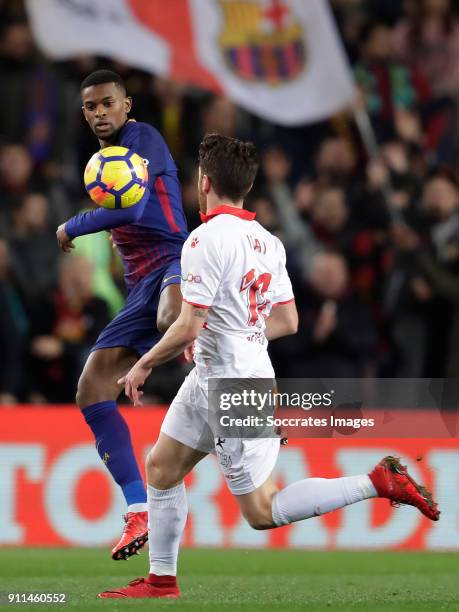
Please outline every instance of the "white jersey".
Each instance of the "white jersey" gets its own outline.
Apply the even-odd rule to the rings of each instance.
[[[230,378],[273,377],[274,373],[268,354],[265,333],[265,318],[269,316],[271,307],[294,300],[291,283],[285,266],[286,260],[285,250],[279,239],[267,231],[254,219],[255,215],[245,210],[229,206],[220,206],[206,216],[206,222],[193,231],[183,246],[181,259],[182,273],[181,287],[184,301],[209,310],[207,321],[195,344],[195,360],[198,378],[205,381],[209,377]]]

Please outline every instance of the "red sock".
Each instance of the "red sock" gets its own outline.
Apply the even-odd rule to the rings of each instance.
[[[176,576],[163,575],[159,576],[153,573],[149,573],[148,582],[153,585],[159,587],[176,587],[177,585]]]

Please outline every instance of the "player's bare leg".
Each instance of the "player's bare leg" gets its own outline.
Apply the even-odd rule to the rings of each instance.
[[[78,406],[82,409],[91,404],[107,400],[117,400],[122,390],[117,382],[118,379],[135,364],[138,359],[138,354],[130,349],[123,347],[110,348],[95,350],[89,355],[79,380],[76,398]]]
[[[185,487],[183,479],[207,453],[190,448],[161,432],[158,441],[147,457],[146,466],[148,489],[150,572],[148,578],[139,578],[119,589],[103,592],[99,596],[105,598],[121,598],[125,597],[144,598],[178,598],[180,594],[176,580],[176,568],[180,540],[185,526],[187,514],[187,504]]]
[[[252,493],[235,496],[239,504],[242,514],[254,529],[270,529],[323,514],[372,497],[388,498],[392,505],[406,504],[418,508],[425,516],[435,521],[439,519],[440,512],[429,491],[415,482],[397,457],[386,457],[367,475],[346,477],[331,479],[311,478],[296,482],[279,491],[270,477]]]
[[[181,443],[161,431],[158,440],[147,456],[146,463],[147,483],[157,489],[165,490],[176,486],[182,482],[184,478],[194,467],[197,463],[207,456],[208,453],[199,451]]]
[[[274,527],[272,512],[272,503],[273,497],[280,491],[270,476],[261,486],[251,493],[235,496],[240,508],[242,514],[252,528],[259,530],[266,529],[270,529]]]
[[[158,307],[156,324],[158,331],[164,334],[167,330],[178,317],[180,313],[182,305],[182,294],[180,288],[180,284],[170,284],[161,291]]]
[[[121,486],[128,505],[128,511],[125,517],[125,527],[121,538],[112,551],[113,560],[127,559],[143,547],[148,538],[147,519],[147,497],[145,487],[133,451],[129,431],[125,422],[118,410],[116,404],[121,388],[117,382],[133,365],[138,360],[138,353],[128,348],[120,347],[95,350],[89,357],[79,381],[77,396],[77,402],[95,436],[97,450],[116,482]],[[157,313],[157,328],[164,333],[177,317],[182,305],[182,298],[179,284],[174,283],[165,287],[160,295]]]
[[[116,402],[121,390],[116,381],[139,359],[136,352],[123,347],[96,350],[89,356],[79,381],[77,395],[77,402],[95,437],[97,451],[117,483],[122,489],[128,505],[128,513],[124,516],[125,524],[121,538],[112,551],[113,560],[126,559],[143,547],[148,538],[147,517],[147,501],[145,487],[135,457],[128,428],[124,419],[118,410]]]

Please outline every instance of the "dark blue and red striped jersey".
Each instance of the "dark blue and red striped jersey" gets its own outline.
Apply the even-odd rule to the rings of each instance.
[[[121,255],[125,270],[125,280],[129,289],[152,271],[167,265],[174,259],[180,256],[182,246],[188,235],[185,216],[183,210],[177,170],[166,143],[158,131],[148,124],[129,120],[118,133],[116,145],[125,147],[139,154],[148,165],[148,186],[142,199],[133,206],[123,209],[112,209],[98,208],[73,217],[65,225],[66,232],[70,238],[103,230],[111,230],[113,240]]]

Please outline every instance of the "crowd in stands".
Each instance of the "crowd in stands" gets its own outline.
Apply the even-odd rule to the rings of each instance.
[[[299,334],[274,342],[270,349],[279,377],[459,377],[459,13],[454,0],[407,0],[397,3],[380,0],[334,0],[331,5],[360,92],[356,103],[369,112],[380,154],[368,154],[350,110],[321,123],[287,128],[269,123],[244,111],[225,98],[169,81],[104,58],[82,56],[66,62],[49,62],[37,51],[24,7],[20,1],[0,0],[0,404],[7,406],[17,402],[72,402],[79,371],[98,333],[123,304],[124,294],[121,265],[106,232],[77,239],[74,255],[61,254],[55,240],[56,226],[89,205],[82,183],[83,167],[98,145],[81,117],[79,90],[81,80],[96,68],[109,67],[122,75],[135,102],[131,117],[152,123],[164,135],[179,168],[184,206],[190,230],[197,226],[197,149],[202,136],[209,131],[253,140],[260,150],[260,173],[246,203],[263,225],[280,237],[285,245],[300,317]],[[152,401],[169,402],[182,379],[187,364],[178,359],[152,378],[148,396]]]

